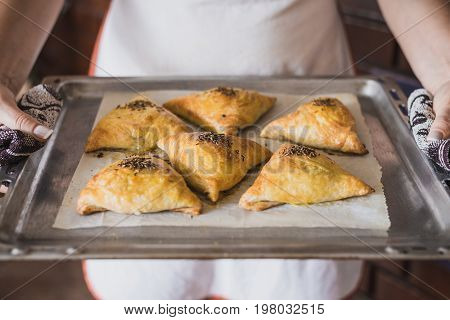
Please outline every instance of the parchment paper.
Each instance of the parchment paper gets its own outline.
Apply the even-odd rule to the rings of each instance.
[[[128,216],[123,222],[124,215],[112,212],[97,213],[87,216],[80,216],[76,211],[76,204],[79,193],[93,175],[106,165],[124,156],[120,153],[104,152],[104,158],[98,158],[95,154],[84,154],[81,159],[67,191],[55,221],[53,227],[64,229],[87,228],[116,225],[120,221],[119,227],[142,226],[200,226],[237,228],[260,227],[328,227],[357,228],[379,230],[387,230],[390,224],[381,178],[381,168],[374,156],[370,133],[363,116],[357,97],[352,94],[343,93],[326,95],[337,97],[349,108],[356,120],[357,132],[369,151],[366,156],[335,155],[326,154],[341,166],[373,187],[377,192],[367,196],[308,206],[283,205],[260,212],[249,212],[238,207],[238,202],[241,196],[253,182],[258,172],[254,170],[238,185],[226,193],[216,205],[204,202],[203,214],[193,217],[175,212],[152,213]],[[272,119],[293,111],[295,107],[288,108],[303,96],[285,95],[267,93],[277,97],[277,102],[273,109],[257,123],[261,125]],[[107,93],[102,101],[95,123],[108,112],[119,104],[127,101],[136,95],[131,93]],[[168,90],[164,91],[148,91],[143,93],[160,104],[171,98],[191,93],[188,91],[181,91]],[[274,152],[281,142],[266,141],[267,146]],[[253,132],[248,130],[243,133],[247,136]],[[264,143],[264,139],[256,138],[260,142]]]

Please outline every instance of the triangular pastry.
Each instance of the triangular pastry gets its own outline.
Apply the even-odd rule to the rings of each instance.
[[[170,135],[190,131],[190,128],[181,120],[165,109],[142,96],[138,96],[132,100],[122,105],[117,106],[100,120],[90,135],[85,148],[86,153],[99,150],[118,150],[136,152],[144,152],[150,150],[155,147],[158,139]]]
[[[219,134],[208,132],[197,132],[193,133],[185,133],[169,137],[158,141],[158,147],[162,149],[167,153],[170,160],[174,166],[185,178],[189,185],[202,192],[207,193],[209,198],[214,202],[218,200],[220,192],[231,188],[244,178],[249,169],[268,159],[271,154],[270,150],[250,140],[241,138],[231,135]]]
[[[120,213],[133,214],[163,211],[167,210],[176,211],[197,215],[201,212],[202,204],[198,198],[187,186],[182,176],[165,161],[152,155],[134,155],[110,164],[95,175],[81,192],[78,199],[77,211],[83,215],[99,211],[109,210]]]
[[[262,137],[281,140],[288,140],[292,142],[314,147],[358,154],[366,154],[367,150],[358,137],[355,128],[355,121],[349,110],[337,99],[324,97],[315,99],[299,106],[297,110],[287,115],[273,121],[264,128],[261,133]]]
[[[237,88],[218,87],[206,91],[170,100],[163,105],[164,107],[183,118],[209,131],[228,134],[237,134],[238,130],[254,124],[258,118],[270,109],[274,105],[276,98],[263,95],[255,91],[246,90]]]
[[[288,144],[283,144],[273,155],[269,161],[263,168],[254,183],[242,196],[239,202],[240,207],[250,210],[259,211],[281,204],[286,203],[299,205],[338,200],[346,198],[365,195],[374,191],[371,187],[338,166],[334,161],[310,148],[298,145]]]

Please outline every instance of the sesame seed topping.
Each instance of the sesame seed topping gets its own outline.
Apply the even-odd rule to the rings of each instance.
[[[315,150],[312,149],[301,145],[293,145],[288,147],[287,147],[283,150],[282,151],[282,155],[285,156],[305,156],[311,158],[317,157],[318,155]]]
[[[326,107],[336,106],[336,99],[328,98],[317,98],[312,101],[312,104],[315,106],[328,106]]]
[[[224,134],[219,134],[208,132],[204,132],[206,133],[200,133],[197,138],[198,143],[199,142],[205,142],[214,144],[218,146],[230,148],[232,144],[231,138],[228,136]]]
[[[160,108],[159,106],[152,102],[148,100],[136,100],[131,102],[130,102],[123,105],[120,105],[116,108],[119,109],[130,109],[134,111],[139,110],[143,110],[143,109],[152,107],[153,108]]]
[[[228,87],[218,87],[212,90],[220,93],[226,96],[231,97],[237,95],[237,91],[235,89]]]
[[[125,158],[117,165],[123,168],[129,168],[127,169],[137,170],[150,169],[150,170],[159,168],[159,165],[153,162],[150,158],[133,156],[134,157]]]

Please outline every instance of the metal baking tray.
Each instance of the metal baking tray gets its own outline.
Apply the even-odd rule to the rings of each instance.
[[[405,114],[406,97],[394,82],[383,78],[359,77],[330,79],[322,78],[213,77],[169,78],[98,78],[78,77],[48,77],[44,82],[54,85],[65,99],[65,105],[54,133],[43,150],[33,155],[24,163],[17,166],[0,168],[0,181],[9,184],[8,192],[0,201],[0,259],[70,259],[93,258],[356,258],[441,259],[450,258],[450,206],[449,175],[433,166],[418,149],[410,133]],[[57,212],[83,151],[84,144],[90,131],[104,92],[138,90],[203,90],[217,85],[242,87],[262,91],[301,95],[345,92],[357,95],[372,136],[375,154],[382,168],[382,178],[392,227],[384,235],[370,230],[329,228],[258,228],[242,229],[197,227],[130,227],[63,230],[52,228]]]

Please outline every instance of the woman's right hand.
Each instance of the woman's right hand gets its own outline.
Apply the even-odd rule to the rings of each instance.
[[[5,86],[0,84],[0,124],[2,124],[13,130],[18,130],[31,135],[41,140],[45,140],[49,138],[53,132],[53,130],[44,126],[40,124],[32,117],[19,109],[15,101],[13,93]]]
[[[428,140],[444,140],[450,138],[450,81],[448,81],[441,85],[434,94],[433,107],[436,117],[430,129],[430,132],[428,136]]]

